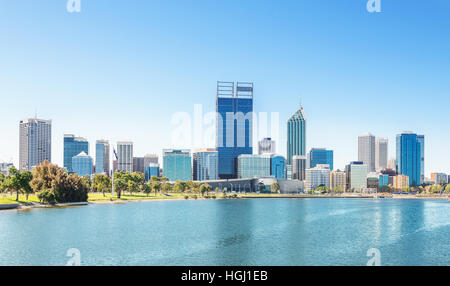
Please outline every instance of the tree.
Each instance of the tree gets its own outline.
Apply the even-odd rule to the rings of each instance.
[[[204,196],[205,192],[207,195],[209,191],[210,192],[212,189],[210,185],[206,183],[202,184],[201,184],[199,188],[199,190],[202,196]]]
[[[152,189],[153,189],[155,193],[155,197],[158,191],[159,192],[161,189],[161,182],[157,181],[153,181],[155,182],[152,182]]]
[[[130,174],[126,172],[122,171],[118,171],[114,173],[114,186],[116,191],[117,189],[117,197],[120,198],[121,198],[121,196],[122,192],[126,191],[128,187],[128,183],[130,176]]]
[[[149,184],[151,183],[144,183],[143,188],[143,192],[148,196],[152,189],[151,185]]]
[[[270,189],[271,187],[271,192],[274,193],[279,193],[280,189],[280,187],[278,183],[279,182],[274,182],[273,184],[272,182]]]
[[[21,174],[19,170],[17,170],[13,165],[9,170],[9,174],[7,181],[7,185],[10,190],[16,192],[16,201],[20,200],[19,199],[19,192],[21,191],[25,184],[24,179]],[[28,183],[29,185],[29,180]]]
[[[165,181],[162,185],[162,188],[165,194],[166,193],[167,193],[171,191],[172,189],[172,185],[166,181],[166,183]]]
[[[93,188],[94,189],[97,191],[101,191],[103,195],[104,198],[105,196],[105,192],[111,192],[112,188],[111,179],[107,176],[103,174],[96,174],[93,178],[92,182]]]
[[[448,184],[447,185],[444,191],[446,193],[450,193],[450,183]]]
[[[173,187],[174,191],[180,193],[184,192],[186,188],[186,184],[184,182],[177,180],[174,185]]]

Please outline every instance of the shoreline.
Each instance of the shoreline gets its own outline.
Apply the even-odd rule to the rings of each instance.
[[[38,208],[59,208],[83,206],[91,204],[101,205],[112,204],[120,204],[140,202],[151,202],[174,201],[187,200],[191,201],[204,200],[222,200],[227,199],[231,200],[236,199],[304,199],[308,198],[319,199],[337,199],[341,198],[348,199],[383,199],[406,200],[416,199],[435,200],[450,200],[449,196],[428,196],[406,195],[396,194],[383,197],[378,197],[375,195],[364,195],[360,194],[356,195],[352,194],[334,195],[317,195],[295,194],[254,194],[244,195],[240,194],[237,198],[225,198],[218,196],[215,199],[198,197],[197,199],[192,198],[186,199],[182,197],[153,198],[135,199],[122,199],[112,200],[108,199],[74,203],[64,203],[51,205],[33,202],[27,203],[20,203],[0,204],[0,211],[15,210],[28,210]]]

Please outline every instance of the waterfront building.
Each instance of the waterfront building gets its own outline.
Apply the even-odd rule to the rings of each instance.
[[[448,178],[447,174],[443,173],[431,173],[431,180],[433,183],[434,184],[439,185],[443,185],[448,183]]]
[[[328,150],[324,148],[312,148],[308,154],[309,166],[309,168],[314,168],[316,165],[321,164],[327,164],[330,166],[330,170],[333,170],[333,152],[332,150]]]
[[[287,165],[292,165],[292,160],[294,155],[306,156],[306,116],[301,105],[298,110],[291,116],[287,122],[287,155],[286,159],[287,161]]]
[[[96,148],[95,173],[98,174],[105,174],[109,176],[110,174],[110,146],[108,141],[106,140],[97,140],[96,143]]]
[[[172,149],[163,149],[163,165],[164,177],[166,177],[171,181],[178,181],[176,180],[185,181],[192,181],[192,170],[190,150]]]
[[[376,138],[375,143],[375,167],[376,171],[384,169],[388,167],[388,139],[386,138]]]
[[[377,189],[379,188],[380,180],[380,176],[378,173],[374,172],[367,174],[367,188],[370,189]]]
[[[313,190],[321,186],[325,187],[330,188],[330,170],[329,165],[325,164],[319,164],[312,168],[306,169],[305,176],[306,174],[305,186],[306,191]]]
[[[92,174],[93,165],[93,161],[91,157],[87,155],[83,150],[82,152],[72,158],[72,165],[71,169],[73,173],[75,173],[80,177],[87,176],[91,176]]]
[[[272,154],[271,157],[271,176],[272,176],[278,179],[283,179],[286,177],[285,174],[286,159],[282,156]]]
[[[133,171],[133,144],[132,142],[124,141],[121,141],[117,142],[117,170],[120,171],[124,171],[130,173],[134,172]]]
[[[346,190],[346,173],[343,171],[338,170],[336,171],[331,171],[330,174],[330,189],[333,190],[338,189],[336,188],[341,187],[343,192],[344,191]]]
[[[253,83],[231,82],[217,82],[216,113],[217,111],[216,130],[216,149],[218,152],[218,160],[219,164],[218,171],[218,175],[220,179],[226,179],[237,178],[237,159],[240,154],[253,154],[252,138],[253,116]]]
[[[410,180],[408,176],[404,175],[398,175],[394,177],[393,178],[393,187],[398,190],[403,190],[401,189],[408,188],[410,185]]]
[[[362,162],[367,166],[368,172],[374,172],[375,170],[375,136],[369,133],[368,133],[358,137],[358,161]]]
[[[385,174],[380,174],[379,177],[379,188],[381,188],[385,186],[388,186],[389,184],[389,175]]]
[[[133,172],[137,172],[144,173],[144,157],[133,157]]]
[[[149,163],[149,166],[146,166],[145,169],[145,180],[148,181],[154,176],[157,177],[161,177],[160,169],[160,165],[155,163]]]
[[[244,154],[238,157],[238,178],[242,178],[265,177],[271,177],[271,154],[256,155]]]
[[[46,160],[51,162],[51,131],[52,121],[34,118],[30,119],[21,120],[19,124],[19,170],[27,170],[31,171],[33,167],[38,165]]]
[[[87,140],[85,138],[81,137],[75,137],[75,135],[71,134],[64,134],[64,155],[63,164],[65,169],[70,173],[74,172],[72,166],[73,166],[72,162],[72,158],[76,156],[82,152],[89,154],[89,144]]]
[[[258,154],[271,154],[276,153],[276,148],[275,141],[270,138],[264,138],[258,142]]]
[[[200,181],[215,180],[219,179],[218,174],[218,168],[219,164],[218,159],[218,151],[213,148],[208,148],[204,149],[200,149],[196,150],[193,154],[193,181]]]
[[[158,164],[159,162],[159,160],[158,155],[154,154],[146,154],[144,157],[144,166],[147,167],[151,165],[149,164]]]
[[[292,179],[295,180],[301,180],[301,181],[305,180],[306,176],[305,171],[306,173],[307,158],[306,156],[296,155],[294,155],[292,159]]]
[[[420,135],[410,132],[404,132],[397,135],[396,140],[396,150],[397,156],[396,167],[397,173],[408,176],[410,181],[410,186],[414,186],[421,185],[423,181],[424,177],[423,173],[424,157],[424,136]]]
[[[347,176],[346,180],[347,188],[348,191],[359,192],[363,191],[362,190],[367,188],[367,175],[368,171],[367,165],[360,161],[355,161],[346,166],[346,172]]]

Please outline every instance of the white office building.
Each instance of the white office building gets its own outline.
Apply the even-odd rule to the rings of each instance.
[[[35,118],[20,120],[19,141],[19,170],[29,170],[46,160],[51,162],[51,130],[52,120],[44,120]]]
[[[358,137],[358,161],[360,161],[364,163],[367,167],[369,172],[374,172],[375,170],[375,136],[369,133],[368,133]]]
[[[306,173],[305,188],[307,191],[316,189],[317,187],[324,186],[328,188],[330,187],[330,168],[328,164],[319,164],[315,166],[317,167],[306,169]]]
[[[131,173],[133,172],[133,143],[131,142],[127,142],[123,141],[121,142],[117,142],[117,154],[118,158],[117,163],[117,170],[119,171],[123,171]]]

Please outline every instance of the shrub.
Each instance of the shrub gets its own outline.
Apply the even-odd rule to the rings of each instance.
[[[190,197],[186,195],[185,194],[184,199],[188,200],[189,198]]]

